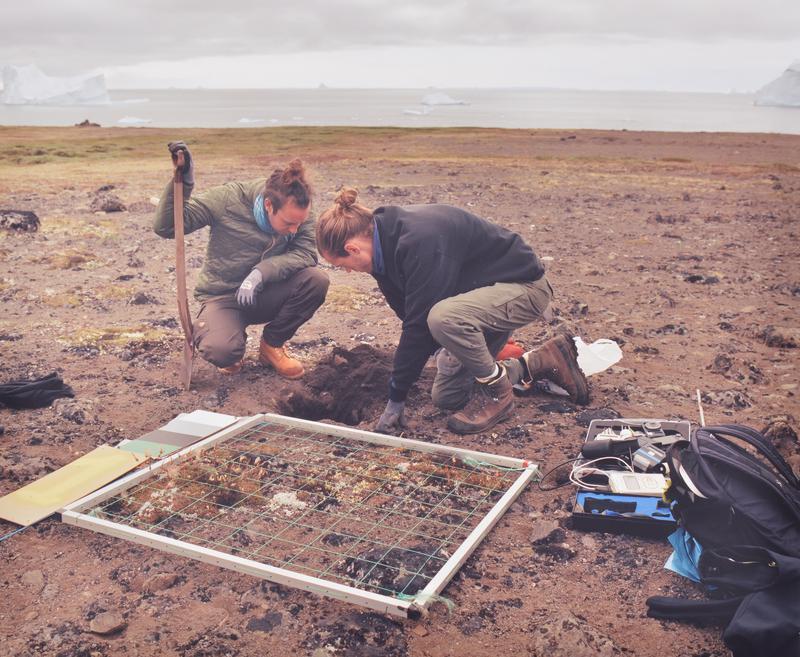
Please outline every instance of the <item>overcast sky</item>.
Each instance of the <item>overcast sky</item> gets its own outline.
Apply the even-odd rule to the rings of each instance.
[[[549,87],[595,89],[649,89],[695,91],[752,91],[775,78],[794,60],[800,60],[800,0],[443,0],[295,0],[291,2],[271,0],[21,0],[5,3],[0,20],[0,64],[36,64],[49,75],[76,75],[100,70],[106,74],[109,88],[199,87],[218,88],[338,86],[342,87]]]

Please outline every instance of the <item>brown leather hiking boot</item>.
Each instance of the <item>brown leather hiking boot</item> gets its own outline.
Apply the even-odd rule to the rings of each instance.
[[[219,373],[227,376],[232,375],[238,374],[243,368],[244,364],[244,359],[242,359],[230,366],[218,368]]]
[[[259,352],[259,362],[264,365],[272,367],[281,376],[288,379],[300,379],[304,374],[304,369],[301,363],[287,354],[284,346],[276,347],[271,346],[262,339],[260,343]]]
[[[448,418],[447,425],[452,432],[460,434],[470,434],[479,433],[488,429],[510,416],[514,408],[514,401],[511,383],[504,368],[501,365],[501,376],[492,383],[483,384],[479,382],[472,397],[464,408]]]
[[[555,383],[565,390],[573,402],[580,405],[586,405],[589,401],[589,393],[588,384],[584,374],[577,363],[577,350],[573,338],[560,335],[542,344],[538,349],[524,353],[522,359],[528,370],[527,381],[535,381],[541,379],[546,379]]]

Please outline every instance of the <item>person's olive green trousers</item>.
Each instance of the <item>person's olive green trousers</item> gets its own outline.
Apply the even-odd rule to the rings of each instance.
[[[433,403],[440,408],[460,409],[469,399],[476,378],[487,378],[494,370],[495,358],[515,330],[549,315],[548,308],[554,292],[545,276],[536,281],[521,283],[498,283],[444,299],[433,306],[428,315],[428,327],[433,337],[442,348],[436,355],[437,372],[431,392]]]
[[[242,306],[237,303],[235,295],[228,295],[212,298],[203,303],[194,324],[194,343],[202,358],[220,368],[229,367],[243,358],[246,346],[246,327],[253,324],[266,324],[262,336],[266,343],[274,347],[281,346],[292,337],[299,327],[310,319],[324,301],[329,285],[328,275],[317,267],[306,267],[286,280],[265,284],[261,292],[256,295],[255,304],[251,306]]]

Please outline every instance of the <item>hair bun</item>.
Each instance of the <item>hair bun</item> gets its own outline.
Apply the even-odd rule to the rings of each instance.
[[[294,159],[287,165],[283,172],[283,183],[288,184],[298,180],[304,180],[305,174],[305,167],[300,159]]]
[[[336,205],[337,205],[344,209],[347,209],[353,206],[356,202],[358,192],[355,188],[342,188],[338,193],[334,201]]]

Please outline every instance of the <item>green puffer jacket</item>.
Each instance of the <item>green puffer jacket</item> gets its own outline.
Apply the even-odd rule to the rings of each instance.
[[[243,183],[233,182],[218,186],[192,197],[193,186],[184,185],[184,227],[187,234],[205,226],[211,227],[205,260],[195,291],[195,297],[202,302],[216,296],[234,294],[244,279],[255,267],[261,272],[265,284],[284,280],[306,267],[315,266],[318,260],[315,248],[314,225],[312,219],[303,223],[295,235],[267,234],[258,228],[253,213],[253,205],[256,197],[264,190],[264,179]],[[170,182],[161,198],[155,216],[153,227],[158,236],[174,239],[173,186]]]

